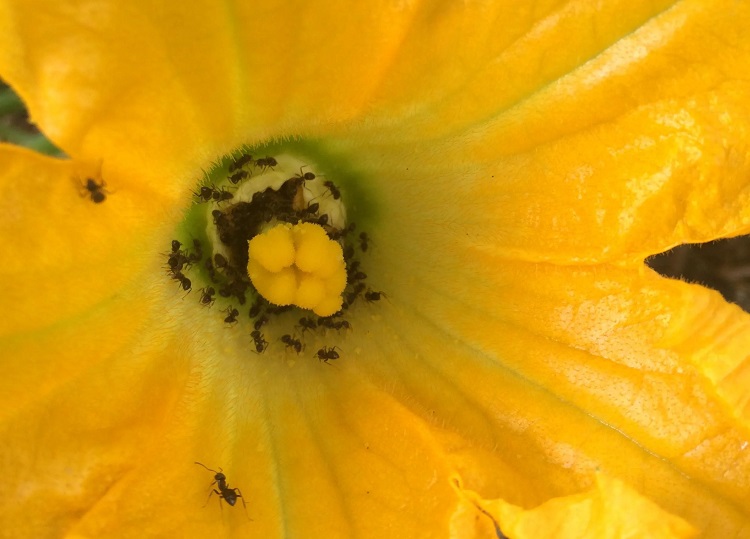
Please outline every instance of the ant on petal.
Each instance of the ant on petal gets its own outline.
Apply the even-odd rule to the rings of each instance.
[[[194,463],[200,465],[209,471],[214,473],[214,480],[209,487],[217,486],[218,490],[214,488],[211,488],[206,502],[203,507],[207,505],[210,500],[210,498],[215,492],[219,497],[219,502],[222,509],[221,500],[224,499],[230,506],[234,506],[236,504],[237,498],[240,498],[244,506],[246,515],[249,520],[253,520],[247,514],[246,503],[239,488],[230,488],[226,480],[226,477],[221,467],[218,471],[209,468],[203,464],[197,461]]]
[[[324,362],[324,363],[328,364],[329,360],[334,360],[340,358],[339,354],[335,350],[340,348],[334,346],[329,348],[328,347],[324,347],[317,351],[316,356],[319,360]]]
[[[81,192],[81,196],[89,196],[92,202],[99,204],[106,200],[106,194],[111,193],[105,188],[107,183],[103,180],[98,184],[93,178],[87,178],[85,183],[81,183],[82,188]]]

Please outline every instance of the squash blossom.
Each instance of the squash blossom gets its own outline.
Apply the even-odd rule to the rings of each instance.
[[[643,265],[645,258],[676,245],[750,233],[750,4],[736,0],[492,2],[301,2],[289,0],[202,2],[98,0],[0,0],[0,76],[22,97],[39,129],[66,155],[54,159],[7,143],[0,144],[0,237],[5,245],[0,282],[0,535],[10,537],[497,538],[750,537],[750,317],[700,285],[663,278]]]

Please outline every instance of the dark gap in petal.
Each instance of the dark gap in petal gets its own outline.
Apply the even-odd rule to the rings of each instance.
[[[648,258],[645,263],[663,276],[680,279],[694,283],[698,283],[721,293],[726,300],[736,304],[746,311],[750,313],[750,235],[698,244],[685,244]]]

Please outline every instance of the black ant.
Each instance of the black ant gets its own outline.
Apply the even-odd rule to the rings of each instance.
[[[368,233],[363,232],[359,234],[360,242],[360,247],[363,252],[367,252],[369,245],[369,238],[367,234]]]
[[[329,180],[324,182],[324,186],[328,188],[334,199],[335,200],[339,199],[341,196],[341,194],[339,190],[332,181]]]
[[[217,486],[218,490],[212,488],[210,492],[204,507],[208,504],[211,496],[215,493],[219,496],[220,506],[221,508],[221,499],[224,499],[230,506],[234,506],[236,504],[237,498],[240,498],[243,504],[247,517],[246,503],[239,488],[230,488],[226,480],[226,477],[221,467],[218,471],[209,468],[203,464],[197,461],[194,463],[200,465],[209,471],[214,473],[214,480],[209,487]]]
[[[323,226],[327,225],[329,217],[328,214],[324,214],[317,217],[317,218],[310,221],[308,221],[322,226]]]
[[[184,291],[191,291],[191,280],[186,277],[179,271],[173,272],[173,279],[179,281]]]
[[[220,269],[224,269],[228,267],[228,260],[222,254],[218,253],[217,252],[214,256],[214,264],[216,268]]]
[[[252,318],[256,318],[260,313],[262,309],[263,305],[260,299],[257,299],[249,311],[249,317]]]
[[[314,203],[309,205],[308,205],[306,209],[302,210],[300,213],[303,215],[308,214],[313,215],[317,213],[319,209],[319,203]]]
[[[228,177],[228,179],[232,184],[236,184],[241,180],[247,177],[249,172],[242,170]]]
[[[240,304],[240,305],[244,305],[246,302],[245,292],[248,287],[249,286],[247,282],[240,280],[236,279],[229,284],[229,289],[232,295],[236,297]]]
[[[205,267],[208,272],[210,278],[212,282],[216,283],[216,272],[211,258],[207,257],[204,264]]]
[[[298,355],[302,351],[303,347],[302,342],[298,339],[294,339],[291,335],[287,334],[282,336],[280,340],[285,344],[287,348],[293,348]]]
[[[339,354],[335,351],[339,347],[334,346],[329,348],[328,347],[324,347],[317,351],[316,357],[321,361],[327,364],[330,360],[334,360],[340,358]]]
[[[207,202],[211,200],[213,196],[214,190],[213,188],[206,186],[202,186],[198,192],[192,193],[203,202]]]
[[[361,293],[365,291],[366,285],[363,283],[358,283],[351,292],[347,293],[346,300],[348,304],[352,304]]]
[[[311,172],[302,173],[302,167],[300,167],[300,173],[287,180],[290,185],[294,185],[295,187],[304,186],[305,181],[310,181],[314,180],[317,176]],[[302,166],[307,166],[306,164]]]
[[[266,324],[269,320],[267,316],[264,315],[257,319],[254,323],[254,329],[256,330],[260,330],[262,326]]]
[[[201,304],[211,306],[215,302],[215,298],[212,296],[216,293],[213,287],[206,287],[201,289],[202,294],[200,300]]]
[[[355,228],[355,223],[351,223],[343,229],[334,229],[329,232],[329,237],[334,240],[337,240],[341,238],[346,236],[350,232],[352,232]],[[352,256],[354,254],[352,249]]]
[[[351,330],[351,326],[349,322],[345,320],[340,320],[342,321],[337,321],[332,323],[332,329],[339,331],[343,329]]]
[[[304,317],[299,319],[299,326],[297,327],[302,327],[303,332],[308,329],[313,330],[313,331],[317,329],[317,326],[315,322],[312,318],[308,318]]]
[[[256,166],[260,167],[263,171],[267,168],[272,168],[278,164],[275,158],[266,156],[268,157],[257,159],[255,162]]]
[[[250,334],[253,338],[256,349],[256,353],[259,354],[263,353],[267,349],[268,343],[263,337],[259,330],[255,330]]]
[[[190,261],[195,262],[202,260],[202,249],[201,242],[197,239],[193,239],[194,253],[191,253],[188,257]]]
[[[214,224],[220,227],[229,224],[229,220],[224,213],[220,210],[217,209],[212,211],[213,220]]]
[[[251,154],[245,154],[231,164],[228,169],[229,172],[232,172],[241,168],[245,165],[253,161]]]
[[[182,243],[177,240],[172,240],[171,245],[172,250],[168,258],[168,264],[171,272],[178,272],[182,270],[183,266],[187,265],[189,267],[191,264],[191,259],[187,256],[185,256],[185,252],[181,250]]]
[[[385,298],[385,294],[383,292],[379,292],[373,291],[368,289],[366,293],[365,291],[364,297],[366,301],[371,303],[377,301],[381,300],[381,296]]]
[[[318,324],[328,329],[333,329],[339,331],[342,329],[351,329],[351,326],[349,322],[345,320],[334,320],[330,318],[318,318]]]
[[[171,272],[173,273],[178,272],[182,270],[184,266],[190,266],[191,264],[189,259],[181,252],[171,253],[168,259],[168,264]]]
[[[85,196],[88,195],[93,202],[98,204],[104,202],[106,199],[106,194],[111,193],[105,189],[106,184],[103,179],[99,184],[93,179],[87,178],[85,184],[81,183],[82,188],[81,196]]]
[[[233,194],[227,191],[223,188],[213,190],[212,195],[213,201],[220,202],[232,199],[234,196]]]
[[[234,324],[238,322],[237,317],[239,315],[239,311],[230,306],[222,312],[228,313],[228,316],[224,320],[225,323],[230,324]]]

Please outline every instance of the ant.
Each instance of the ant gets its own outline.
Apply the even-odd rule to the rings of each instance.
[[[214,256],[214,260],[215,266],[216,268],[223,269],[228,267],[228,260],[222,254],[218,253],[217,252]]]
[[[178,280],[185,291],[191,291],[191,280],[186,277],[179,271],[173,272],[173,279]]]
[[[263,337],[259,330],[255,330],[250,334],[253,338],[256,349],[255,353],[260,354],[264,352],[268,346],[268,343]]]
[[[342,229],[334,229],[329,232],[329,237],[334,240],[338,240],[346,236],[350,232],[352,232],[355,228],[355,223],[351,223]],[[353,256],[353,250],[352,253]]]
[[[239,488],[230,488],[226,480],[226,477],[221,467],[220,467],[218,472],[215,470],[209,468],[203,464],[196,461],[195,464],[201,465],[209,471],[214,473],[214,480],[209,487],[217,486],[219,490],[211,488],[204,508],[207,504],[214,492],[219,496],[220,506],[221,508],[221,499],[224,499],[230,506],[234,506],[236,504],[237,498],[240,498],[243,504],[247,517],[246,503]]]
[[[216,283],[216,274],[214,266],[210,257],[208,257],[205,261],[204,265],[207,271],[212,282]]]
[[[222,211],[217,209],[212,211],[213,221],[215,225],[220,226],[225,226],[229,224],[229,220],[226,216]]]
[[[241,169],[245,165],[249,163],[253,162],[252,156],[249,154],[245,154],[231,164],[229,167],[228,171],[231,172]]]
[[[212,296],[216,293],[213,287],[208,287],[206,288],[202,288],[201,291],[202,292],[200,300],[201,304],[211,306],[215,302],[215,298]]]
[[[192,193],[203,202],[207,202],[211,200],[213,196],[214,190],[213,188],[206,186],[202,186],[198,192]]]
[[[189,254],[188,259],[193,262],[201,261],[202,257],[202,249],[201,242],[197,239],[193,239],[194,253]]]
[[[384,293],[382,292],[376,292],[368,289],[365,293],[364,296],[365,300],[370,303],[381,300],[381,296],[386,297]]]
[[[311,172],[302,173],[302,168],[308,165],[303,165],[303,167],[300,167],[300,173],[288,179],[287,181],[296,186],[302,185],[303,186],[306,181],[310,181],[314,180],[317,176]]]
[[[298,339],[294,339],[291,335],[287,334],[282,336],[280,340],[285,344],[287,348],[294,348],[294,349],[298,355],[302,351],[303,347],[302,342]]]
[[[300,173],[295,175],[294,177],[303,181],[309,181],[313,180],[317,177],[314,173],[310,172],[303,173],[302,168],[309,166],[307,165],[302,165],[300,168]]]
[[[328,220],[329,218],[328,214],[325,214],[321,215],[315,219],[306,222],[311,222],[319,225],[324,226],[328,224]]]
[[[234,198],[233,194],[227,191],[223,187],[219,189],[214,189],[212,192],[212,197],[214,201],[219,202],[225,201]]]
[[[244,170],[242,170],[228,177],[228,179],[232,184],[236,184],[241,180],[247,177],[248,176],[248,172]]]
[[[189,259],[180,252],[170,254],[168,259],[168,263],[171,272],[178,272],[182,270],[185,265],[190,266],[191,264]]]
[[[313,215],[317,213],[319,209],[319,203],[316,202],[307,206],[305,209],[301,210],[300,214],[304,215],[308,214]]]
[[[260,313],[262,309],[263,305],[260,299],[257,299],[249,311],[249,317],[252,318],[256,318]]]
[[[328,329],[333,329],[339,331],[342,329],[351,329],[351,326],[349,322],[345,320],[334,320],[330,318],[318,318],[318,324]]]
[[[266,158],[257,159],[255,162],[256,166],[260,167],[263,171],[267,168],[272,168],[278,164],[275,158],[266,156]]]
[[[269,320],[267,316],[263,315],[258,318],[254,323],[254,329],[256,330],[260,330],[262,326],[266,324]]]
[[[230,324],[235,324],[238,322],[237,317],[239,315],[239,311],[230,306],[222,312],[228,313],[228,316],[224,320],[225,323]]]
[[[101,180],[101,183],[97,183],[94,179],[87,178],[85,184],[81,183],[82,188],[81,196],[89,195],[93,203],[103,203],[106,199],[106,194],[111,193],[105,189],[106,184],[104,180]]]
[[[361,293],[365,291],[366,285],[360,282],[354,288],[351,292],[346,295],[346,300],[348,304],[352,304]]]
[[[316,357],[321,361],[328,364],[329,360],[334,360],[340,358],[339,354],[335,351],[339,347],[334,346],[329,348],[328,347],[324,347],[317,351]]]
[[[335,200],[339,199],[341,196],[341,194],[339,190],[332,181],[329,180],[324,182],[324,186],[328,188],[334,199]]]
[[[363,232],[359,235],[360,241],[360,247],[363,252],[365,252],[368,250],[369,244],[368,245],[369,239],[367,233]]]
[[[302,327],[303,334],[306,329],[314,330],[313,331],[317,329],[317,326],[315,322],[312,318],[308,318],[304,317],[299,319],[299,326],[297,327]]]

